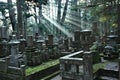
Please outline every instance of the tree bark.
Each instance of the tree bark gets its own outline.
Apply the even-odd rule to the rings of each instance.
[[[69,0],[66,0],[66,1],[63,14],[61,21],[61,23],[64,23],[67,11],[68,4]]]
[[[23,15],[23,25],[24,37],[26,40],[27,31],[26,33],[27,25],[27,18],[25,14],[27,10],[27,5],[25,4],[25,0],[23,0],[22,4],[23,2],[23,10],[24,14]]]
[[[12,25],[13,31],[17,31],[17,27],[16,23],[15,14],[12,4],[12,0],[7,0],[8,4],[9,14],[10,20]]]
[[[60,22],[61,14],[61,1],[63,0],[58,0],[58,7],[57,18],[57,22]]]
[[[35,16],[34,17],[37,24],[37,16],[36,5],[34,5]]]
[[[23,12],[24,8],[23,3],[24,5],[24,0],[17,0],[17,16],[18,24],[17,22],[18,29],[17,30],[18,34],[18,38],[21,36],[19,35],[23,35],[25,38],[25,31],[24,33],[25,30],[24,25]]]
[[[39,25],[40,23],[40,18],[42,15],[42,2],[43,1],[39,0]]]
[[[118,17],[117,21],[118,25],[117,29],[117,33],[119,36],[120,38],[120,7],[119,0],[118,0],[117,5],[117,9]]]

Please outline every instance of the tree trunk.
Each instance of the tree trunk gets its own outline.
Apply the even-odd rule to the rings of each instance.
[[[22,4],[23,3],[24,3],[23,6],[23,13],[24,11],[23,18],[23,28],[24,34],[23,34],[25,39],[26,39],[27,31],[26,33],[27,23],[27,18],[25,14],[27,10],[27,5],[25,4],[25,0],[23,0]]]
[[[58,7],[57,18],[57,22],[60,22],[61,14],[61,1],[63,0],[58,0]]]
[[[120,37],[120,7],[119,0],[118,0],[117,5],[117,9],[118,17],[117,22],[118,24],[117,33]]]
[[[21,34],[22,35],[25,37],[24,28],[24,24],[23,26],[24,22],[23,16],[23,12],[24,6],[23,8],[24,0],[17,0],[17,15],[18,25],[17,23],[18,28],[17,33],[18,31],[18,36],[19,38]]]
[[[35,15],[34,17],[37,24],[37,16],[36,5],[34,5],[34,9]]]
[[[42,15],[42,2],[43,1],[39,0],[39,25],[40,23],[40,18]]]
[[[61,23],[64,23],[67,11],[68,4],[69,0],[66,0],[66,1],[63,14],[61,21]]]
[[[12,4],[12,0],[7,0],[8,3],[9,15],[11,22],[13,30],[13,31],[17,31],[17,27],[16,23],[15,14]]]

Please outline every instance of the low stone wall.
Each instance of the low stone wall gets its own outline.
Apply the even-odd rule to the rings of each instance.
[[[26,76],[26,80],[39,80],[44,77],[53,73],[59,70],[60,66],[59,68],[59,64],[58,64],[54,66],[53,66],[41,71],[35,73],[28,76]]]
[[[9,60],[9,57],[4,58],[0,59],[0,80],[25,80],[25,65],[20,65],[20,67],[9,66],[9,62],[8,64]]]
[[[77,52],[76,52],[66,56],[60,58],[60,67],[61,75],[63,80],[69,79],[78,80],[93,80],[93,74],[92,70],[93,72],[92,68],[93,70],[92,65],[92,56],[91,52],[87,52],[79,51]],[[79,57],[77,57],[78,54]]]

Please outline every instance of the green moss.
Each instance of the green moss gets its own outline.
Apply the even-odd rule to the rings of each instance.
[[[104,69],[105,67],[109,62],[104,62],[106,63],[102,63],[94,64],[93,67],[93,73],[94,73],[100,69]]]
[[[37,72],[44,70],[48,68],[56,65],[59,64],[59,59],[55,60],[53,60],[42,64],[34,67],[30,67],[26,69],[26,76],[28,76]]]

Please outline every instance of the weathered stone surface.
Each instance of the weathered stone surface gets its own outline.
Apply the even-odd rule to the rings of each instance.
[[[68,79],[83,80],[93,80],[93,74],[92,70],[93,72],[92,67],[92,56],[91,52],[87,52],[79,51],[74,53],[60,58],[60,67],[61,75],[63,79]],[[79,58],[76,56],[79,55],[79,57],[80,57],[80,54],[82,54],[81,57],[82,57],[84,58]]]
[[[10,47],[10,51],[11,55],[6,57],[1,58],[0,61],[0,80],[2,79],[3,80],[24,80],[25,78],[25,55],[21,54],[19,54],[19,43],[20,43],[17,39],[16,35],[14,33],[11,37],[11,40],[9,42]]]
[[[2,59],[0,59],[0,72],[7,72],[7,69],[8,65],[6,61]]]
[[[92,56],[91,52],[85,52],[83,56],[83,63],[84,69],[83,67],[84,73],[84,80],[93,80],[93,71],[92,62],[93,64],[92,60]]]
[[[33,40],[33,36],[29,35],[31,36],[27,36],[27,46],[29,47],[33,47],[34,45]]]
[[[4,27],[0,27],[0,38],[7,38],[8,37],[7,34],[7,27],[3,26]]]
[[[49,45],[53,45],[53,35],[48,35],[48,43]]]

